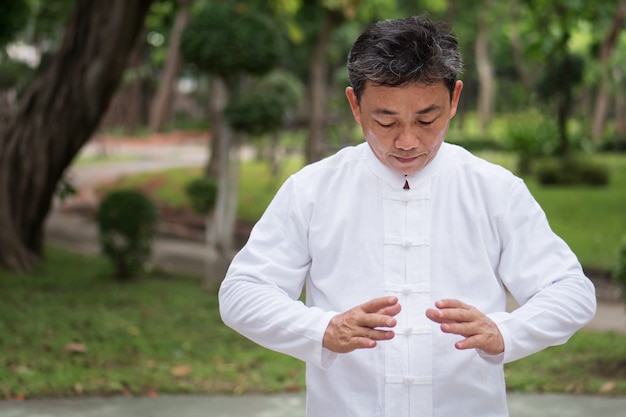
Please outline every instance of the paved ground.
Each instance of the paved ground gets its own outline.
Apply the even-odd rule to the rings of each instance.
[[[284,394],[269,396],[254,395],[236,396],[164,396],[156,398],[92,398],[73,400],[36,400],[19,403],[0,402],[0,417],[304,417],[305,400],[303,394]],[[626,413],[626,398],[615,398],[611,399],[580,396],[510,394],[508,398],[510,417],[624,417]]]
[[[156,398],[132,398],[126,397],[44,400],[0,401],[0,417],[205,417],[293,417],[304,416],[304,396],[300,393],[270,396],[248,395],[239,397],[227,396],[160,396]],[[154,169],[165,166],[202,165],[206,159],[203,144],[196,142],[165,144],[157,149],[132,145],[116,145],[105,149],[109,155],[113,154],[117,162],[74,168],[73,174],[81,191],[80,198],[92,198],[89,193],[89,186],[121,174]],[[510,417],[626,417],[626,398],[607,398],[561,395],[537,395],[509,394]],[[46,228],[49,243],[72,250],[90,253],[98,253],[95,226],[82,217],[69,214],[59,205],[50,215]],[[203,273],[212,256],[202,243],[173,239],[159,238],[155,244],[154,261],[159,267],[195,274]],[[593,329],[626,332],[626,312],[622,302],[601,300],[596,317],[589,327]],[[86,148],[84,153],[91,155],[101,152],[103,144],[95,144]],[[132,160],[127,160],[123,156],[133,154]]]

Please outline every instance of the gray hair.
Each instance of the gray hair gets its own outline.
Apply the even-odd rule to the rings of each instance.
[[[442,81],[449,90],[451,97],[458,76],[462,70],[462,59],[458,47],[458,42],[447,23],[433,21],[425,14],[402,19],[380,21],[372,25],[363,32],[353,45],[348,56],[348,76],[356,97],[359,102],[367,81],[380,85],[393,87],[416,83],[431,84]]]

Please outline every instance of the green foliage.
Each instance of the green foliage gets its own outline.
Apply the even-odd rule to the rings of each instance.
[[[546,159],[540,162],[536,169],[536,174],[539,182],[544,185],[576,185],[580,184],[596,186],[603,186],[608,184],[610,179],[610,175],[609,171],[606,167],[588,159],[579,158],[555,159]]]
[[[539,96],[547,101],[552,98],[558,96],[565,96],[569,90],[580,83],[583,79],[585,62],[584,58],[579,55],[563,52],[561,57],[554,57],[548,61],[542,72],[538,85]]]
[[[43,0],[26,0],[31,4],[32,16],[31,15],[32,23],[32,39],[37,43],[59,43],[65,31],[65,24],[74,8],[76,0],[57,0],[53,1]]]
[[[509,143],[510,149],[516,153],[518,158],[518,173],[521,175],[527,175],[531,173],[533,160],[542,155],[549,155],[553,153],[558,141],[558,129],[556,124],[547,121],[536,111],[526,113],[522,113],[516,116],[510,121],[507,131],[507,138]]]
[[[230,100],[225,110],[225,115],[230,125],[236,130],[255,136],[276,131],[282,127],[289,110],[295,108],[297,104],[302,91],[301,83],[294,77],[282,72],[274,72],[263,78],[250,89],[241,92]]]
[[[241,4],[234,6],[218,3],[204,9],[193,17],[183,33],[181,44],[181,50],[184,60],[194,64],[202,70],[220,75],[227,79],[242,73],[257,74],[263,74],[275,67],[283,55],[285,44],[280,24],[249,6]]]
[[[7,58],[0,57],[0,91],[12,88],[16,88],[20,92],[30,81],[35,71],[25,63]]]
[[[612,277],[614,281],[618,283],[623,287],[625,300],[626,300],[626,235],[622,240],[621,244],[618,251],[617,263],[613,271]]]
[[[192,209],[199,214],[206,214],[214,209],[217,197],[218,189],[217,181],[213,178],[202,176],[189,181],[185,187],[185,191],[191,204]]]
[[[29,18],[30,8],[27,2],[23,0],[2,0],[2,10],[0,13],[0,46],[3,46],[11,41],[17,32],[25,26]]]
[[[283,113],[282,102],[279,96],[264,93],[260,91],[255,91],[237,95],[231,99],[225,109],[225,115],[229,123],[235,130],[243,132],[253,136],[274,131],[281,127],[283,123]]]
[[[153,239],[155,234],[158,217],[157,209],[150,199],[139,191],[127,189],[128,190],[115,190],[106,195],[101,202],[96,216],[99,232],[99,239],[102,251],[114,265],[116,277],[121,280],[128,280],[134,278],[139,271],[143,268],[151,253]]]

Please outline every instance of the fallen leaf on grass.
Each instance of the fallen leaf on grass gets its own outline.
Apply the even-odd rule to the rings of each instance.
[[[171,372],[172,376],[177,377],[183,377],[188,375],[192,370],[191,366],[187,365],[179,365],[181,366],[176,366],[171,369]]]
[[[64,352],[72,354],[77,353],[85,353],[87,352],[87,348],[85,344],[80,343],[70,342],[64,348]]]
[[[616,386],[616,382],[614,381],[607,381],[600,387],[599,391],[603,393],[606,393],[612,391]]]

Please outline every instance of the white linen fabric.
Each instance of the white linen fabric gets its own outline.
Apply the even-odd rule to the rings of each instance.
[[[302,169],[287,180],[252,231],[248,242],[234,259],[220,288],[220,310],[225,323],[259,344],[307,362],[307,417],[429,416],[508,416],[503,365],[552,345],[563,343],[595,315],[595,291],[570,248],[551,231],[545,215],[522,181],[500,166],[481,160],[460,147],[444,143],[436,157],[423,170],[406,178],[383,165],[364,142]],[[386,295],[397,295],[402,306],[393,340],[379,342],[377,347],[344,354],[331,353],[322,346],[323,335],[332,317],[368,300]],[[496,322],[504,338],[505,353],[494,356],[475,350],[457,350],[453,344],[462,337],[445,333],[425,316],[425,310],[443,298],[455,298],[476,307]],[[506,289],[522,307],[506,313]],[[307,303],[298,301],[304,287]],[[411,189],[402,189],[407,179]]]

